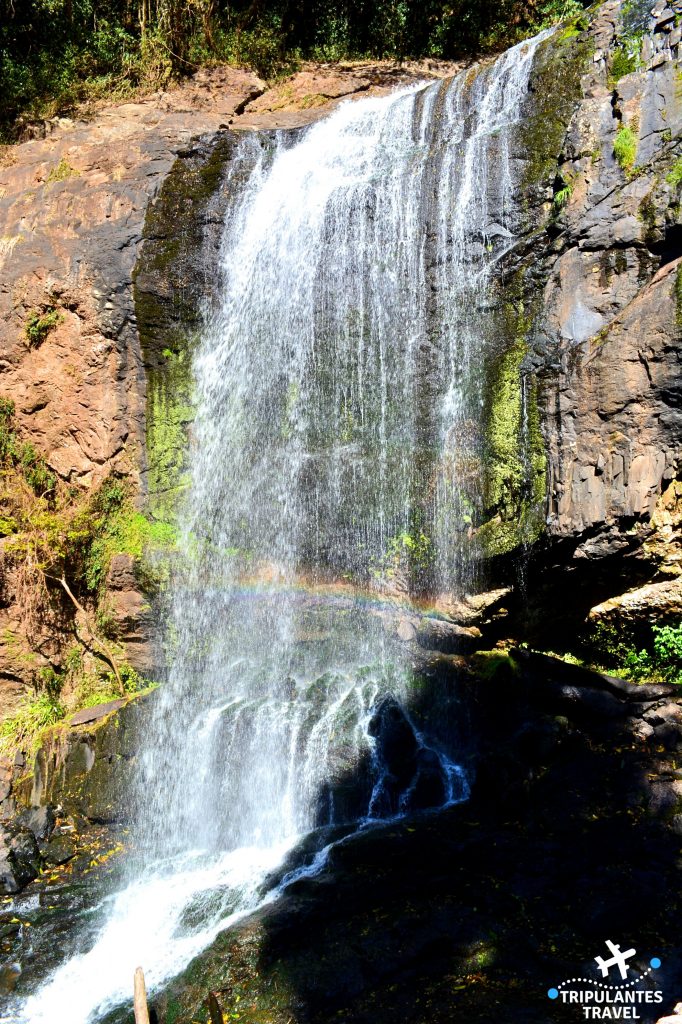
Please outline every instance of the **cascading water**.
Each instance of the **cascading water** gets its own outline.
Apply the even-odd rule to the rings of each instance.
[[[390,590],[458,589],[468,581],[463,541],[468,522],[462,485],[470,425],[481,419],[476,370],[485,334],[487,293],[494,265],[513,243],[517,224],[512,139],[520,119],[538,37],[507,52],[494,63],[444,82],[347,104],[299,135],[245,134],[232,165],[235,185],[222,248],[220,307],[210,319],[195,358],[197,404],[190,497],[184,510],[184,568],[176,580],[169,636],[171,673],[156,697],[137,779],[137,844],[143,859],[128,887],[104,902],[104,922],[88,952],[72,955],[8,1020],[86,1024],[129,998],[132,972],[142,962],[152,988],[173,975],[223,928],[265,898],[262,881],[301,835],[320,825],[376,819],[467,798],[467,782],[450,746],[420,733],[408,716],[410,676],[390,612],[357,597],[383,585]]]

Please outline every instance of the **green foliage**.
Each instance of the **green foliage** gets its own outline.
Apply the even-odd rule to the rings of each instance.
[[[53,308],[44,313],[36,310],[31,311],[28,315],[24,327],[24,333],[30,348],[38,347],[45,340],[48,335],[63,319],[63,315],[56,309]]]
[[[591,641],[594,648],[604,655],[608,663],[623,669],[626,676],[636,681],[649,680],[658,680],[682,685],[682,625],[651,626],[651,644],[646,648],[636,647],[628,637],[614,625],[609,623],[598,623],[592,634]]]
[[[44,460],[36,451],[33,445],[29,442],[22,445],[18,451],[18,461],[23,471],[24,478],[36,495],[43,496],[53,491],[56,484],[56,479],[54,475],[48,468]]]
[[[12,459],[16,456],[16,435],[14,429],[14,416],[15,408],[14,403],[11,399],[5,398],[0,398],[0,463]]]
[[[639,69],[641,65],[640,57],[641,45],[641,37],[638,36],[620,45],[615,51],[611,60],[609,71],[609,81],[612,86],[616,85],[621,78]]]
[[[85,513],[91,522],[90,533],[84,555],[82,574],[87,589],[91,592],[97,592],[102,586],[112,558],[117,554],[128,554],[139,560],[148,547],[167,549],[175,544],[175,531],[169,524],[151,521],[135,508],[123,482],[109,478],[102,486]]]
[[[409,555],[411,561],[425,567],[429,564],[433,555],[431,539],[420,530],[413,533],[404,531],[390,540],[387,549],[388,559],[393,560],[399,559],[405,554]]]
[[[652,628],[653,640],[653,649],[627,650],[623,659],[623,663],[630,677],[636,680],[655,679],[682,685],[682,626],[674,627],[653,627]]]
[[[570,27],[572,31],[584,31],[588,26],[588,21],[584,14],[584,5],[576,0],[549,0],[539,7],[539,20],[538,24],[540,28],[549,27],[559,22],[573,21]]]
[[[61,675],[50,666],[45,666],[40,669],[38,673],[41,688],[48,697],[54,701],[57,701],[60,695],[63,681]]]
[[[0,468],[17,470],[37,497],[41,497],[52,493],[56,485],[56,478],[30,442],[22,443],[16,431],[14,421],[14,402],[3,397],[0,401]],[[5,534],[12,531],[7,528],[12,521],[16,524],[15,516],[4,514],[0,505],[0,514],[4,522]]]
[[[426,579],[432,566],[435,552],[430,538],[416,523],[411,531],[403,531],[388,541],[383,558],[372,569],[372,575],[377,579],[392,580],[400,573],[405,573],[410,579],[412,585],[417,585]]]
[[[682,685],[682,624],[675,626],[653,627],[654,640],[653,661],[656,668],[666,681]]]
[[[30,566],[32,571],[54,577],[67,576],[77,592],[95,594],[100,591],[113,556],[122,552],[140,560],[147,548],[170,549],[175,543],[175,530],[167,523],[151,521],[135,508],[128,485],[112,477],[108,478],[93,495],[69,488],[59,482],[32,444],[20,442],[14,427],[12,401],[0,398],[0,534],[12,535],[4,550],[17,564]]]
[[[569,202],[573,192],[573,183],[569,181],[563,183],[561,187],[554,194],[552,205],[552,215],[556,218]]]
[[[83,649],[78,643],[67,651],[64,661],[64,667],[66,672],[77,676],[83,669]]]
[[[116,678],[112,672],[100,673],[94,672],[80,674],[77,687],[73,700],[73,710],[78,710],[120,699],[121,695]],[[124,663],[119,670],[126,694],[135,694],[150,688],[149,682],[141,677],[130,665]]]
[[[631,171],[635,164],[637,149],[637,135],[631,126],[621,125],[617,132],[614,144],[614,154],[618,163],[623,170],[627,172]]]
[[[34,749],[37,744],[40,734],[46,728],[55,724],[64,717],[65,710],[57,697],[45,690],[31,699],[24,700],[19,706],[15,714],[5,719],[0,725],[0,751],[7,753],[19,747],[29,747]]]
[[[669,173],[666,176],[666,182],[677,189],[682,183],[682,157],[679,157],[675,162]]]
[[[68,111],[83,101],[129,96],[134,90],[157,88],[206,64],[224,62],[251,68],[268,80],[289,69],[301,58],[332,60],[368,56],[397,58],[420,57],[453,58],[509,45],[547,25],[572,18],[571,32],[581,31],[585,24],[581,13],[588,4],[573,0],[382,0],[368,5],[364,0],[274,0],[267,4],[238,0],[229,4],[222,0],[63,0],[0,0],[0,126],[8,138],[28,121]],[[52,180],[63,180],[64,166]]]

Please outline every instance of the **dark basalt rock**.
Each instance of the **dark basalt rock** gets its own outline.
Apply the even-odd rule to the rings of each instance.
[[[427,748],[421,748],[418,752],[416,758],[416,771],[413,782],[408,792],[406,802],[411,810],[416,810],[440,806],[445,802],[447,795],[446,781],[442,765],[435,751]]]
[[[467,654],[481,646],[481,634],[478,629],[474,629],[439,619],[425,617],[420,622],[416,635],[416,639],[419,646],[427,650],[436,651],[446,654]]]
[[[74,726],[87,724],[95,722],[109,714],[111,712],[120,709],[125,704],[125,700],[116,700],[93,706],[82,710],[72,716],[69,720],[70,725]]]
[[[47,805],[40,807],[32,807],[27,809],[17,816],[16,820],[16,824],[31,831],[37,840],[47,840],[53,831],[55,824],[55,813],[51,806]]]
[[[395,779],[397,785],[404,788],[414,776],[419,745],[413,729],[403,710],[394,698],[386,697],[379,705],[372,716],[368,728],[369,735],[376,739],[377,747],[377,758],[387,773]]]
[[[7,823],[0,823],[0,892],[9,893],[17,893],[40,873],[41,866],[41,858],[36,838],[30,829]]]
[[[75,842],[68,835],[62,834],[55,834],[48,842],[41,846],[41,853],[46,863],[57,866],[65,863],[72,859],[75,855],[77,850]]]

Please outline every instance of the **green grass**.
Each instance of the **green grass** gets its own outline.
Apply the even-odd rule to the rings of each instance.
[[[45,340],[49,334],[63,319],[63,315],[56,309],[53,308],[44,313],[36,310],[31,311],[28,315],[24,327],[24,333],[27,341],[30,348],[35,348],[40,346]]]
[[[65,710],[58,697],[52,695],[46,690],[31,698],[24,699],[14,714],[0,723],[0,752],[9,753],[20,746],[27,746],[34,750],[37,745],[40,735],[44,729],[55,724],[64,718]]]
[[[621,125],[616,135],[614,143],[614,154],[619,165],[625,172],[629,172],[634,168],[637,151],[637,137],[632,127],[625,125]]]

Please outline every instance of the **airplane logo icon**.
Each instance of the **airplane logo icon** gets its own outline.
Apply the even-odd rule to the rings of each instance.
[[[626,979],[628,971],[627,960],[636,955],[636,950],[632,948],[622,953],[619,945],[615,944],[611,941],[607,939],[606,944],[613,956],[608,961],[598,955],[595,959],[603,977],[607,977],[609,973],[609,968],[617,966],[619,969],[622,980]]]

